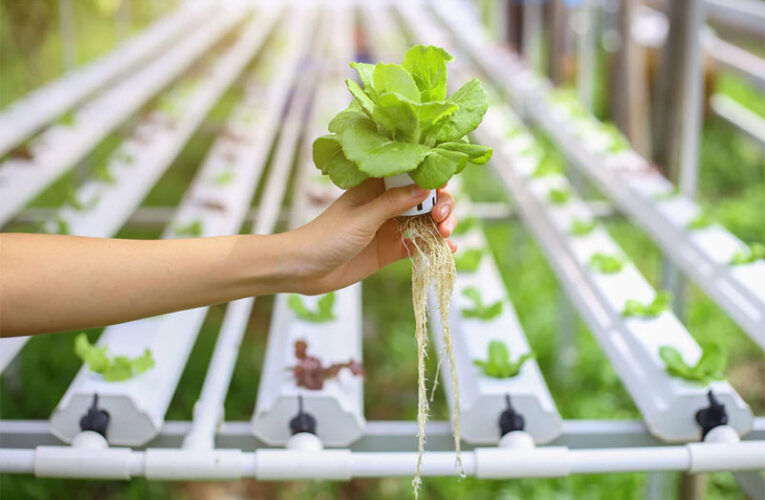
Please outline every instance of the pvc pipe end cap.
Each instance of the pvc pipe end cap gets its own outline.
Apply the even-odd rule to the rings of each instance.
[[[91,449],[107,449],[109,446],[107,441],[100,433],[93,431],[82,431],[74,437],[71,443],[71,447]]]
[[[498,447],[506,449],[523,449],[527,450],[535,448],[535,443],[533,438],[527,431],[512,431],[507,433],[500,438],[498,445]]]
[[[728,425],[720,425],[710,430],[706,435],[704,439],[704,443],[739,443],[740,438],[736,430]]]
[[[306,432],[301,432],[296,434],[295,434],[289,438],[286,444],[287,449],[298,451],[313,451],[317,452],[322,451],[323,445],[320,439],[314,434]]]

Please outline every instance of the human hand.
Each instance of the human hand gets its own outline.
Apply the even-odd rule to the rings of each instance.
[[[395,217],[426,199],[430,191],[412,185],[386,191],[381,179],[369,179],[360,185],[348,190],[318,217],[306,225],[285,234],[292,239],[291,246],[298,249],[298,267],[295,291],[305,294],[318,294],[338,289],[359,281],[392,262],[408,257],[408,241],[403,238]],[[455,199],[443,188],[438,190],[438,201],[431,214],[440,234],[445,238],[449,237],[458,223],[454,211]],[[447,239],[453,253],[457,250],[456,244]]]

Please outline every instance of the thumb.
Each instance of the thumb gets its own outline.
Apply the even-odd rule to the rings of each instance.
[[[376,229],[386,221],[414,207],[426,199],[431,191],[420,187],[413,183],[412,185],[390,189],[362,207],[361,212],[366,224],[373,225]]]

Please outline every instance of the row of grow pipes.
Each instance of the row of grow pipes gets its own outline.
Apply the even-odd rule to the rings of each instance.
[[[54,124],[33,139],[28,147],[32,158],[19,158],[11,156],[2,163],[3,182],[0,186],[0,196],[3,200],[0,210],[0,224],[5,222],[35,196],[77,162],[81,160],[114,129],[136,112],[153,96],[188,68],[235,25],[242,20],[246,12],[242,9],[224,8],[215,11],[204,25],[165,52],[161,56],[78,108],[72,112],[72,123]]]
[[[244,100],[229,119],[226,128],[237,132],[241,140],[234,141],[222,134],[212,147],[176,215],[166,228],[164,237],[176,237],[178,228],[198,223],[200,237],[236,233],[240,228],[265,165],[280,120],[283,106],[287,101],[291,82],[299,66],[306,41],[305,37],[292,40],[284,34],[291,28],[298,33],[310,22],[308,15],[301,15],[289,20],[289,24],[275,33],[276,44],[269,43],[255,71],[247,80]],[[53,431],[65,440],[71,440],[79,430],[78,420],[88,406],[94,392],[101,395],[100,405],[113,416],[109,436],[112,443],[139,446],[154,437],[160,430],[171,398],[208,309],[197,308],[154,318],[150,318],[108,327],[99,340],[99,345],[107,345],[112,352],[139,352],[148,346],[156,357],[156,368],[141,376],[119,384],[103,382],[84,366],[58,406],[51,419]],[[261,207],[262,224],[269,221],[271,227],[259,226],[260,231],[273,230],[274,217],[268,217],[265,212],[279,210],[283,189],[271,189],[278,197],[268,196],[268,204]],[[222,185],[211,181],[222,174],[234,174],[234,181]],[[251,22],[258,30],[269,16],[260,12]],[[199,201],[209,200],[225,207],[224,211]],[[287,175],[281,171],[273,169],[270,178]],[[261,70],[269,65],[277,70],[270,75]],[[287,44],[277,48],[280,39],[285,39]],[[218,412],[222,406],[216,404],[213,409]]]
[[[649,162],[632,151],[622,152],[608,152],[603,141],[592,141],[584,147],[576,132],[581,125],[581,119],[571,116],[567,110],[553,107],[548,83],[543,81],[510,54],[484,39],[482,30],[476,22],[464,23],[472,17],[459,2],[431,3],[429,4],[480,67],[522,112],[521,117],[539,125],[550,136],[576,168],[585,174],[616,204],[647,232],[675,264],[698,283],[761,347],[765,347],[765,262],[759,261],[737,267],[729,264],[735,253],[748,251],[746,245],[716,223],[698,231],[688,231],[687,224],[704,212],[695,203],[681,195],[659,202],[655,199],[673,191],[673,185],[652,168]],[[587,117],[586,122],[597,123],[593,117]]]
[[[59,209],[45,224],[48,231],[94,237],[111,237],[118,231],[169,166],[207,114],[261,45],[274,20],[265,18],[260,29],[251,26],[247,34],[239,38],[236,44],[226,49],[220,54],[208,54],[201,61],[207,68],[203,76],[190,75],[183,77],[158,98],[165,105],[157,107],[141,118],[130,134],[107,160],[105,166],[106,180],[93,176],[72,192],[70,201]],[[27,341],[29,336],[1,340],[0,374]],[[162,107],[181,110],[175,114]]]
[[[0,156],[44,126],[104,87],[151,58],[155,52],[174,43],[185,33],[192,32],[210,13],[210,5],[198,2],[185,2],[181,8],[155,22],[138,36],[131,38],[103,57],[81,69],[70,72],[63,77],[42,86],[10,105],[0,116]]]
[[[452,239],[459,245],[461,256],[473,251],[482,252],[478,267],[472,272],[465,272],[458,267],[450,321],[452,329],[456,365],[461,397],[461,433],[464,439],[472,443],[495,444],[501,436],[499,421],[504,411],[508,410],[506,397],[510,397],[513,410],[525,419],[525,430],[539,444],[549,442],[561,433],[561,419],[535,359],[527,361],[516,376],[503,379],[491,378],[480,373],[472,362],[477,359],[485,359],[490,341],[500,341],[508,347],[513,358],[526,354],[530,349],[509,299],[506,295],[498,269],[488,249],[488,245],[481,229],[475,226],[464,235],[453,235]],[[372,49],[378,52],[377,59],[394,61],[405,52],[403,35],[396,30],[387,9],[369,4],[363,11],[364,28],[370,39]],[[482,298],[488,305],[500,300],[503,311],[496,317],[487,320],[462,318],[461,309],[468,306],[462,293],[471,286],[480,289]],[[449,406],[453,409],[455,397],[451,384],[451,369],[447,361],[441,358],[439,365]],[[472,206],[462,199],[459,178],[452,178],[448,187],[458,200],[458,207],[461,216],[471,214]],[[436,299],[430,293],[429,304],[431,332],[439,332],[441,328]],[[435,333],[433,337],[439,356],[443,356],[443,340]]]
[[[276,296],[252,425],[255,436],[268,445],[282,446],[290,442],[292,433],[299,429],[311,428],[315,421],[313,432],[324,446],[347,446],[360,437],[365,423],[363,409],[363,380],[342,369],[337,377],[325,381],[320,389],[300,387],[290,369],[299,362],[295,353],[295,342],[307,342],[307,355],[319,359],[324,367],[336,362],[362,359],[361,332],[361,284],[355,284],[334,292],[333,318],[312,322],[299,317],[288,304],[290,299],[297,299],[312,311],[323,297],[308,297],[280,294]],[[318,73],[322,77],[317,87],[296,174],[296,190],[289,224],[294,228],[310,221],[342,192],[322,178],[312,163],[311,144],[314,138],[323,134],[333,114],[347,105],[348,99],[343,80],[350,76],[348,62],[353,56],[353,17],[350,9],[340,6],[324,9],[320,22],[321,28],[314,46],[325,46],[323,52],[311,59],[319,64]],[[314,421],[287,426],[300,408],[300,417]]]
[[[498,170],[513,195],[529,228],[542,241],[551,261],[568,286],[569,294],[591,326],[654,433],[663,439],[671,441],[696,439],[699,431],[693,420],[693,413],[706,405],[704,388],[668,377],[656,351],[658,341],[672,344],[687,356],[699,357],[699,349],[679,322],[669,312],[650,322],[624,321],[620,316],[625,301],[624,290],[642,290],[645,297],[652,296],[651,289],[633,266],[614,277],[599,278],[587,269],[589,256],[599,249],[608,249],[612,253],[619,247],[601,230],[585,238],[573,239],[568,234],[571,223],[577,217],[594,220],[583,204],[577,203],[575,209],[558,208],[547,200],[551,187],[569,185],[563,176],[534,179],[533,175],[540,160],[533,152],[527,156],[517,154],[533,143],[531,135],[523,131],[510,140],[503,139],[506,132],[519,126],[519,121],[506,119],[510,111],[493,105],[478,132],[485,142],[500,145],[495,153],[505,165]],[[743,435],[753,425],[751,411],[727,383],[714,383],[714,390],[722,395],[731,414],[731,424]],[[421,39],[448,46],[447,41],[437,28],[421,20],[427,17],[413,7],[401,5],[400,11],[412,32],[420,31]],[[592,300],[586,303],[584,290],[590,290]],[[660,327],[663,335],[659,340],[655,330]],[[566,260],[570,261],[568,267],[561,264]]]

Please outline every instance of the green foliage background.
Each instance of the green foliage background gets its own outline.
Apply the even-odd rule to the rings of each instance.
[[[563,418],[638,419],[638,412],[596,342],[580,320],[575,321],[572,352],[560,354],[556,347],[561,335],[559,317],[567,305],[552,272],[535,242],[516,220],[486,223],[486,234],[510,296]],[[412,312],[408,300],[410,287],[408,263],[402,262],[389,267],[364,282],[364,361],[369,376],[364,390],[367,419],[414,419],[416,412],[416,370]],[[76,481],[0,475],[0,499],[106,498],[111,499],[177,498],[205,498],[225,494],[267,499],[397,499],[411,497],[410,479],[355,480],[348,483],[311,482],[266,484],[249,481],[222,484],[162,483],[138,479],[127,482]],[[707,117],[703,131],[699,198],[723,224],[748,243],[765,240],[765,165],[762,151],[712,115]],[[55,1],[49,0],[23,1],[29,10],[20,9],[21,0],[0,0],[0,109],[24,93],[62,73]],[[0,391],[0,419],[47,419],[81,364],[71,351],[75,332],[40,337],[29,343],[3,376]],[[429,478],[424,484],[424,499],[519,499],[523,498],[634,499],[645,497],[646,475],[615,474],[547,480],[486,481]],[[701,291],[690,284],[685,318],[689,330],[697,340],[718,339],[729,349],[727,377],[758,415],[765,413],[765,363],[760,349]],[[248,420],[253,410],[273,300],[259,297],[237,363],[225,410],[228,420]],[[145,201],[143,206],[168,206],[177,203],[214,137],[215,126],[221,126],[239,91],[235,87],[221,101]],[[226,307],[213,306],[199,336],[166,418],[189,420]],[[114,20],[96,10],[96,0],[75,1],[78,62],[86,62],[108,50],[118,40]],[[661,285],[662,255],[651,241],[629,221],[617,217],[606,220],[608,229],[654,286]],[[476,201],[508,201],[492,174],[482,166],[466,169],[466,187]],[[720,74],[718,89],[765,116],[764,97],[736,75]],[[730,473],[711,474],[706,497],[712,499],[744,498]],[[33,206],[60,206],[76,177],[74,172],[65,176],[33,202]],[[156,12],[151,0],[131,1],[133,32],[146,25]],[[97,147],[86,162],[91,168],[104,160],[122,138],[118,130]],[[119,237],[156,238],[161,228],[139,228],[127,226]],[[449,413],[440,393],[433,407],[433,419],[446,419]],[[31,33],[14,33],[10,25],[35,18]],[[87,332],[91,341],[97,339],[100,329]],[[28,226],[14,226],[12,230],[33,230]],[[158,3],[167,11],[172,2]]]

